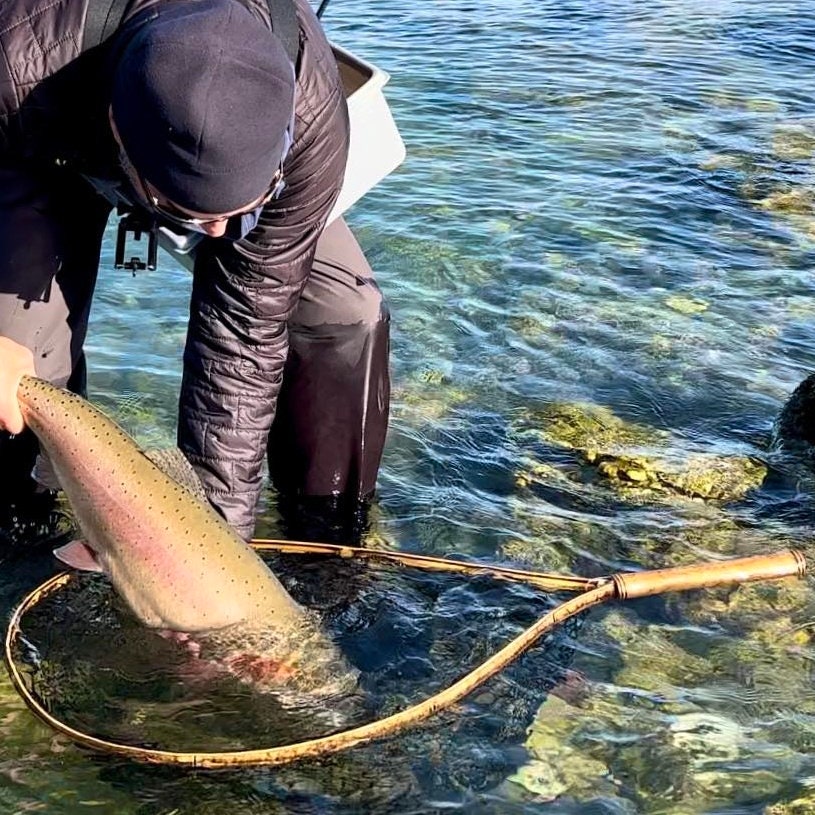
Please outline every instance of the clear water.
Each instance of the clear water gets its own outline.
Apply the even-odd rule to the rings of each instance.
[[[324,19],[333,39],[391,73],[387,94],[410,154],[402,168],[355,207],[349,217],[386,292],[393,314],[394,405],[374,533],[394,548],[588,574],[772,551],[811,540],[812,476],[766,450],[771,424],[790,392],[813,367],[815,83],[812,67],[815,12],[805,0],[659,0],[646,4],[615,0],[431,2],[332,0]],[[140,768],[87,756],[34,722],[5,680],[0,685],[0,810],[11,812],[357,812],[758,813],[804,795],[815,774],[811,628],[813,597],[807,584],[787,583],[658,598],[591,613],[573,639],[573,654],[538,649],[437,725],[324,764],[212,777]],[[677,449],[757,457],[771,466],[763,487],[728,505],[630,501],[604,486],[548,477],[521,489],[516,476],[535,458],[567,473],[575,462],[529,437],[535,410],[557,400],[600,404],[626,420],[670,433]],[[189,283],[186,274],[168,266],[134,278],[106,267],[100,281],[88,347],[93,395],[136,425],[146,444],[172,440]],[[445,583],[423,589],[398,581],[383,590],[381,664],[367,666],[372,673],[395,667],[387,688],[410,695],[446,675],[466,643],[475,653],[525,623],[538,605],[524,592]],[[4,564],[0,600],[7,609],[51,567],[45,563]],[[560,659],[584,677],[579,698],[551,695],[540,666]],[[268,511],[259,533],[275,534],[274,513]],[[428,656],[446,642],[449,662]],[[527,744],[525,731],[543,707]]]

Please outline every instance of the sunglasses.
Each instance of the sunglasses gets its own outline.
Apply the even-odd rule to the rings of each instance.
[[[285,187],[283,165],[292,141],[288,137],[286,146],[278,168],[273,177],[269,189],[262,197],[241,210],[227,215],[202,218],[192,216],[165,197],[140,175],[120,144],[119,149],[119,163],[142,203],[165,219],[183,228],[195,230],[214,222],[251,214],[256,220],[264,206],[271,201],[279,197]]]
[[[282,166],[276,172],[272,180],[269,191],[261,198],[239,211],[230,213],[229,215],[204,218],[190,216],[166,198],[148,182],[144,179],[139,179],[141,185],[147,194],[147,199],[152,209],[162,217],[180,226],[187,228],[201,227],[214,222],[244,215],[258,215],[265,205],[279,196],[285,185],[283,179]]]

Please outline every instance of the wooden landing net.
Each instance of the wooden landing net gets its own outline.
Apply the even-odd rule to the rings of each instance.
[[[75,577],[75,573],[62,573],[53,577],[26,596],[13,613],[5,640],[5,659],[13,684],[33,713],[49,726],[79,744],[97,751],[148,763],[216,769],[252,766],[273,766],[304,759],[313,759],[396,734],[450,707],[510,664],[557,624],[586,609],[611,600],[625,600],[668,592],[705,588],[726,584],[804,576],[808,572],[804,554],[796,550],[785,550],[776,554],[632,573],[620,573],[596,579],[589,579],[482,565],[441,558],[347,546],[261,539],[251,542],[257,550],[354,558],[399,564],[405,567],[491,577],[530,585],[545,591],[578,593],[574,597],[551,610],[479,666],[440,692],[408,708],[379,720],[330,735],[272,748],[219,752],[181,752],[145,748],[108,741],[79,731],[53,717],[34,697],[13,659],[13,646],[21,634],[20,626],[23,616],[43,599],[59,591]]]

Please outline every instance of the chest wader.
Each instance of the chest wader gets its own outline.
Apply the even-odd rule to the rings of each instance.
[[[311,274],[289,325],[289,352],[268,448],[268,463],[272,481],[279,493],[278,504],[286,534],[290,539],[351,543],[365,531],[368,499],[372,497],[386,437],[390,398],[389,359],[389,312],[363,252],[343,218],[338,218],[324,231],[318,243]]]
[[[387,427],[389,402],[389,318],[383,299],[360,247],[342,218],[335,220],[319,239],[312,271],[288,324],[289,349],[267,450],[271,478],[279,491],[283,520],[292,536],[308,532],[317,539],[344,540],[359,533],[365,512],[365,503],[374,490]],[[84,343],[103,233],[111,205],[76,174],[63,169],[35,175],[15,170],[0,179],[0,332],[35,350],[38,376],[81,393],[85,393]],[[32,434],[26,432],[15,438],[0,434],[0,483],[6,495],[30,495],[37,485],[29,476],[38,449]],[[125,7],[125,0],[90,0],[83,49],[98,44],[115,31]],[[179,413],[179,440],[183,449],[190,413],[182,400]],[[37,477],[49,484],[47,467]],[[230,521],[229,511],[212,500]],[[248,536],[252,529],[238,529]]]

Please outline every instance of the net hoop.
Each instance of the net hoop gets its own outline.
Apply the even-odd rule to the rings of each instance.
[[[75,743],[93,750],[144,763],[211,769],[275,766],[300,760],[320,758],[365,743],[392,736],[449,708],[506,667],[532,646],[548,631],[576,614],[613,599],[629,599],[663,592],[758,580],[805,575],[807,566],[804,556],[796,550],[787,550],[773,555],[693,565],[653,571],[617,574],[606,578],[590,579],[489,566],[443,558],[339,545],[261,539],[250,542],[258,551],[324,555],[396,563],[406,567],[493,577],[526,584],[548,591],[570,591],[578,594],[549,611],[480,665],[441,691],[396,713],[375,721],[326,736],[275,747],[233,751],[187,752],[147,748],[106,740],[73,728],[50,714],[32,693],[13,657],[15,643],[22,637],[21,625],[24,615],[44,599],[69,585],[77,573],[63,572],[50,578],[28,594],[14,610],[5,636],[4,656],[12,683],[30,710],[43,722]]]

